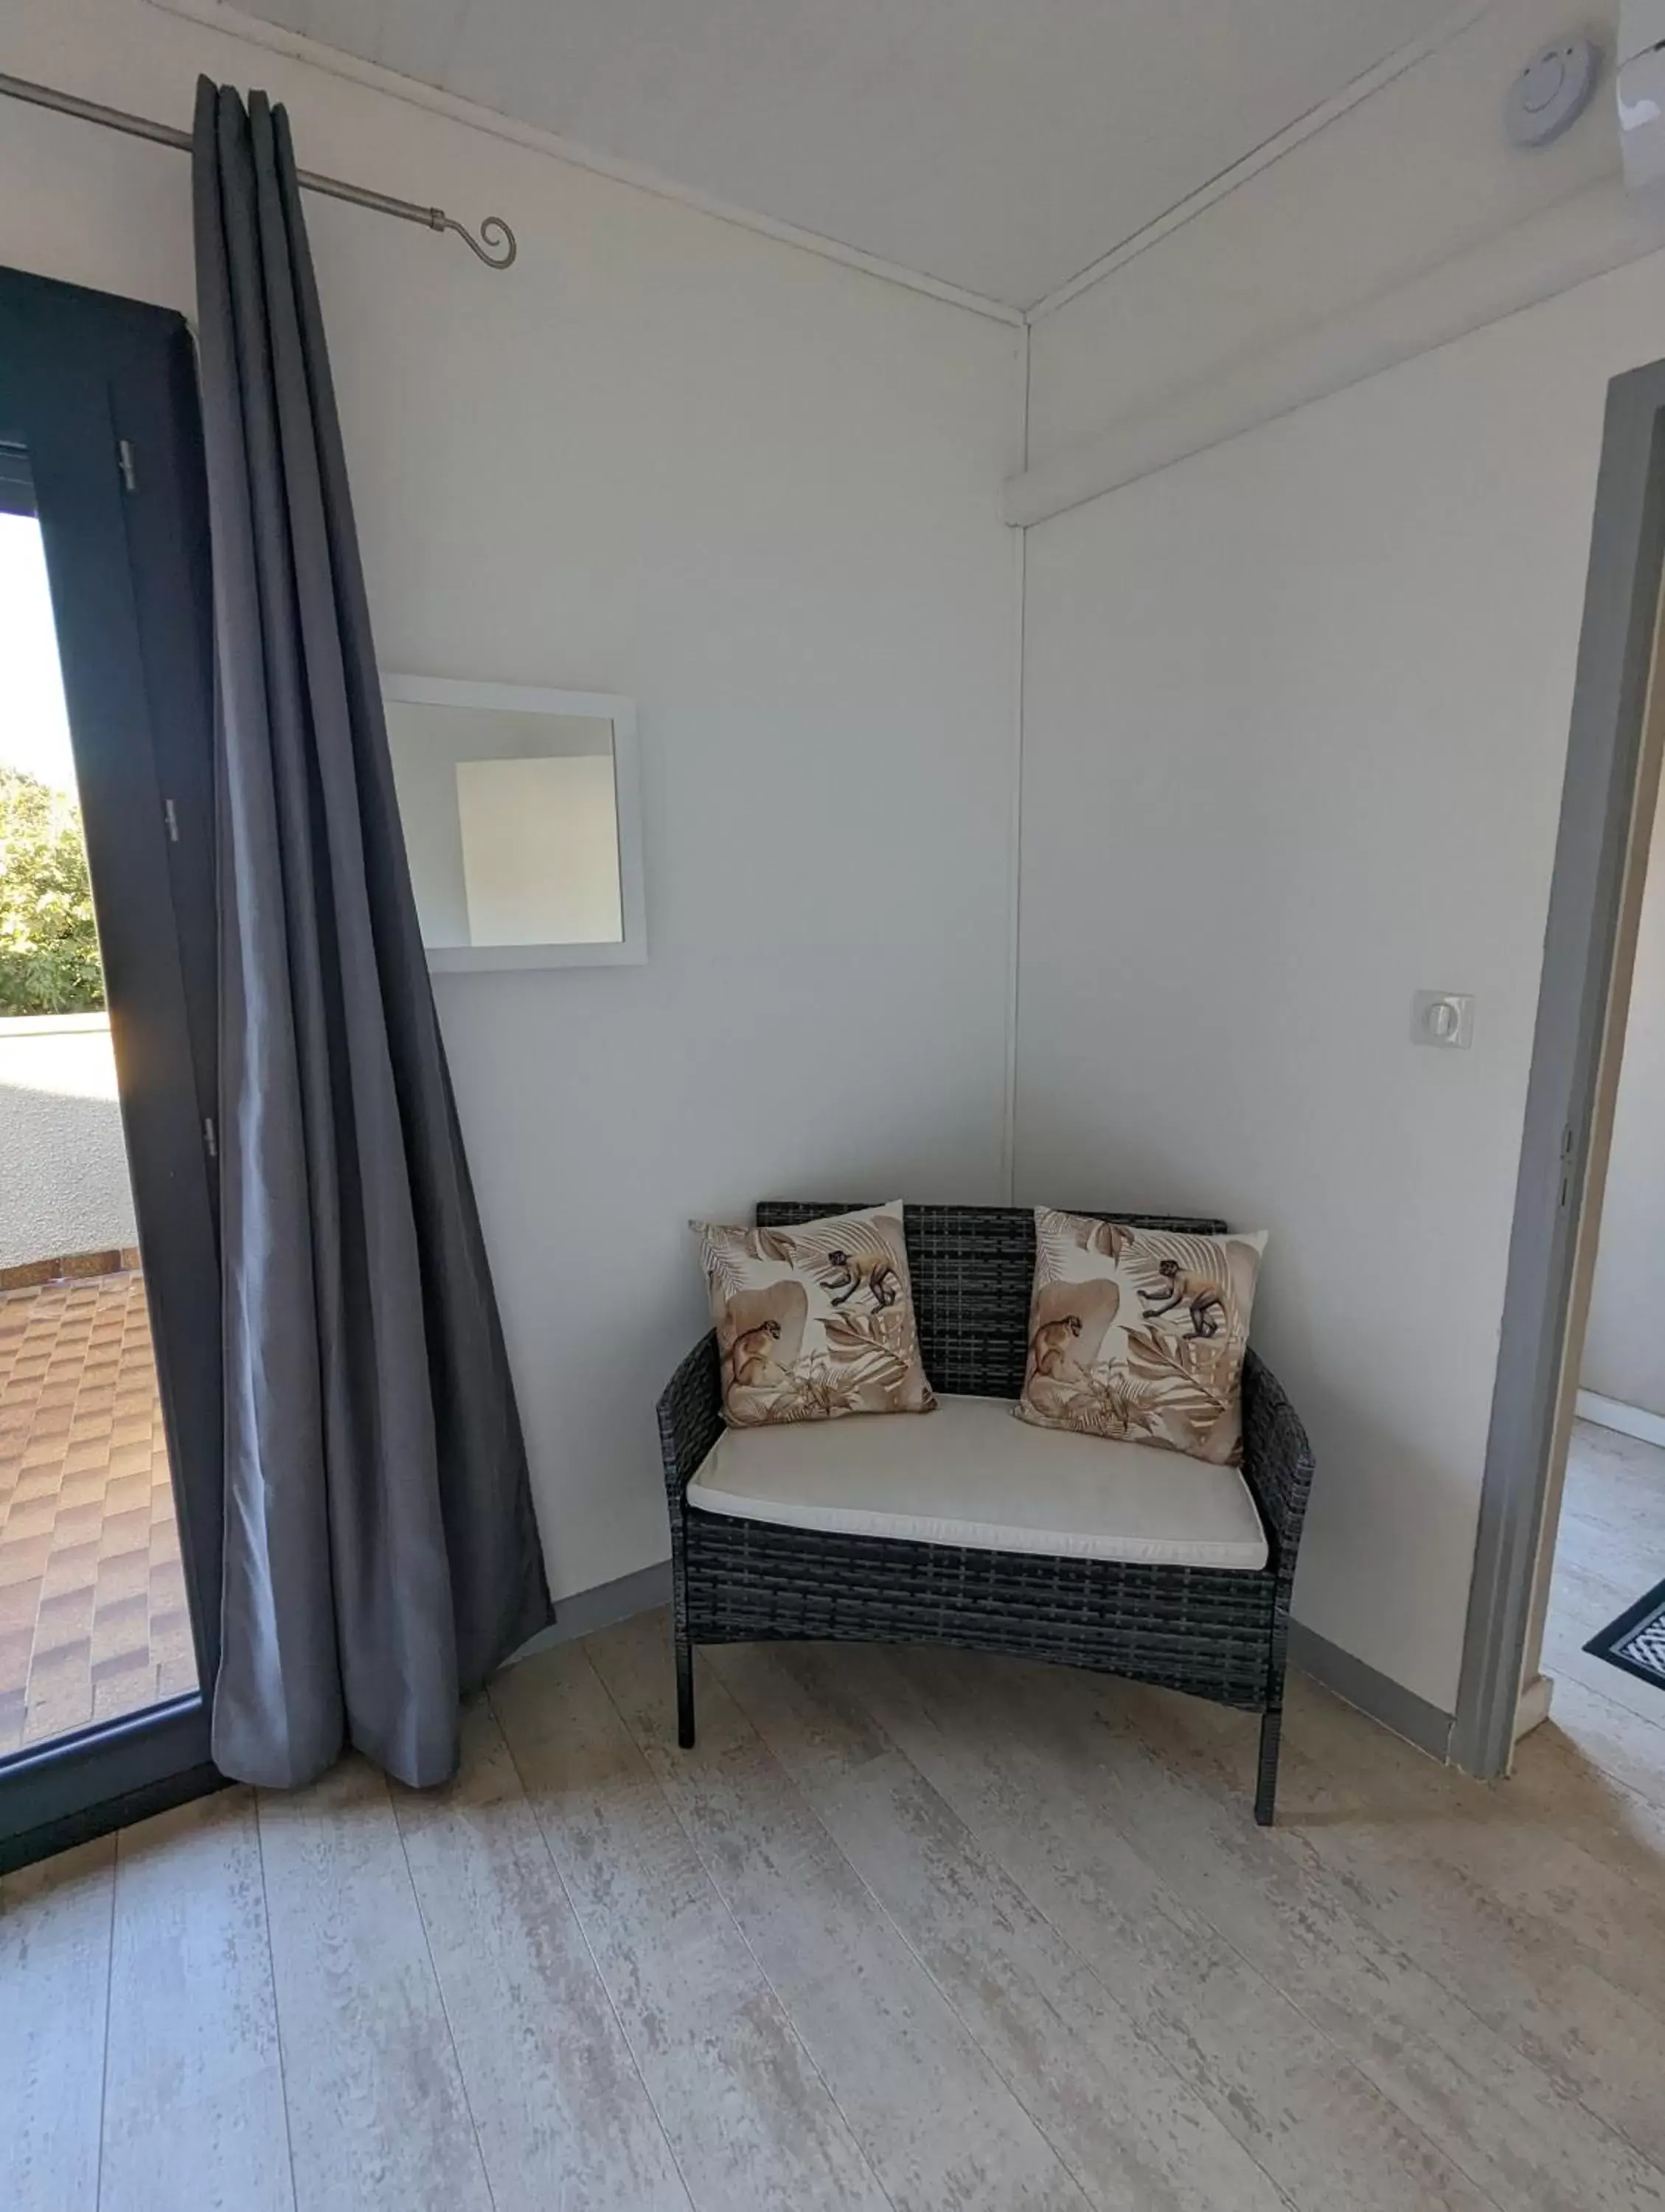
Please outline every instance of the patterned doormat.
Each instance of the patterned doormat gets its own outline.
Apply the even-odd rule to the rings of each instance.
[[[1584,1645],[1585,1650],[1665,1692],[1665,1584],[1663,1581]]]

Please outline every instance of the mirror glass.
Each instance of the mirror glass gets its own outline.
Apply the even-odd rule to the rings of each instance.
[[[622,945],[625,937],[615,721],[602,715],[416,702],[389,692],[385,704],[394,776],[423,942],[433,949]]]

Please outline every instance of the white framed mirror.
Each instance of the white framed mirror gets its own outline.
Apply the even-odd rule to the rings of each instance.
[[[393,774],[417,909],[430,968],[434,972],[642,962],[647,956],[635,720],[633,702],[623,696],[389,674],[381,678]]]

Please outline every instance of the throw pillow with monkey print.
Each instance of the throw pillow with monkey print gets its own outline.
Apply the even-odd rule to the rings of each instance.
[[[719,1343],[723,1413],[729,1425],[740,1427],[836,1419],[848,1415],[931,1412],[936,1402],[921,1361],[900,1202],[891,1205],[783,1228],[737,1228],[695,1222]]]
[[[1120,1223],[1036,1208],[1037,1252],[1024,1382],[1015,1413],[1034,1425],[1174,1449],[1216,1464],[1237,1464],[1242,1449],[1240,1388],[1252,1300],[1266,1236],[1261,1232],[1214,1237],[1139,1229]]]

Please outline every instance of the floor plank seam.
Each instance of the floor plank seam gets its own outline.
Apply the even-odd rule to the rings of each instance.
[[[1299,1996],[1255,1966],[1255,1962],[1224,1929],[1203,1914],[1203,1917],[1218,1940],[1250,1972],[1258,1975],[1334,2052],[1338,2062],[1362,2082],[1371,2094],[1384,2100],[1396,2112],[1407,2129],[1438,2159],[1446,2162],[1472,2186],[1479,2197],[1499,2212],[1515,2212],[1514,2205],[1507,2203],[1452,2150],[1440,2146],[1393,2088],[1376,2080],[1304,2004]],[[1395,1948],[1384,1941],[1384,1948],[1392,1952]]]
[[[793,1789],[863,1891],[878,1917],[890,1928],[970,2041],[1030,2122],[1059,2164],[1091,2205],[1099,2203],[1088,2179],[1083,2179],[1055,2142],[1041,2116],[1034,2110],[1016,2081],[1003,2067],[908,1936],[906,1930],[842,1847],[820,1816],[813,1801],[782,1765],[781,1771],[788,1787]],[[732,1684],[723,1676],[726,1692],[778,1767],[781,1765],[762,1729]],[[893,1753],[912,1767],[905,1752],[889,1737],[878,1717],[869,1713],[868,1719]],[[1105,1996],[1120,2017],[1136,2033],[1130,2018],[1108,1988]],[[1060,2035],[1067,2038],[1070,2031],[1043,1995],[1042,1998],[1058,2021]],[[1172,2076],[1176,2088],[1184,2088],[1180,2077],[1166,2059],[1156,2054]],[[1288,2205],[1291,2202],[1269,2174],[1267,2180]]]
[[[556,1853],[543,1822],[533,1791],[528,1786],[507,1729],[504,1727],[489,1686],[484,1694],[529,1811],[599,1989],[612,2017],[691,2211],[697,2212],[698,2201],[690,2182],[671,2130],[642,2066],[640,2057],[602,1966]]]
[[[1665,2165],[1617,2118],[1594,2107],[1578,2081],[1555,2073],[1534,2051],[1512,2022],[1487,2016],[1455,1978],[1456,1964],[1444,1968],[1411,1952],[1383,1923],[1365,1894],[1344,1909],[1357,1914],[1372,1939],[1400,1965],[1426,1981],[1511,2055],[1533,2070],[1557,2100],[1577,2112],[1595,2135],[1625,2148],[1648,2172],[1665,2183]],[[1604,1985],[1652,2012],[1653,2006],[1609,1979],[1596,1958],[1575,1939],[1567,1938],[1571,1956]],[[1521,1932],[1529,1941],[1534,1926],[1558,1933],[1542,1915],[1490,1893],[1488,1902],[1522,1926]],[[1322,1774],[1322,1753],[1301,1743],[1299,1724],[1285,1742],[1297,1772],[1303,1765]],[[1297,1855],[1304,1840],[1297,1828],[1269,1832],[1268,1841],[1301,1870]],[[1165,1747],[1154,1742],[1136,1718],[1128,1723],[1150,1757],[1164,1757]],[[1496,1816],[1489,1803],[1484,1810],[1462,1808],[1463,1814],[1484,1827]],[[1332,1871],[1320,1856],[1314,1869],[1328,1881]],[[1291,1991],[1279,1991],[1297,2009],[1303,2009]],[[1582,1849],[1577,1839],[1562,1835],[1559,1840]],[[1604,1861],[1598,1863],[1621,1875],[1625,1871]],[[1464,1871],[1457,1862],[1449,1863],[1453,1874]],[[1400,2104],[1391,2089],[1381,2093]],[[1221,1941],[1231,1940],[1220,1929]]]
[[[427,2204],[519,2212],[578,2201],[605,2212],[1007,2212],[1018,2204],[1058,2212],[1665,2212],[1665,1698],[1578,1651],[1639,1578],[1665,1574],[1665,1448],[1584,1443],[1565,1528],[1542,1666],[1558,1684],[1554,1713],[1519,1747],[1515,1778],[1486,1786],[1433,1764],[1314,1685],[1291,1680],[1281,1822],[1253,1828],[1244,1793],[1255,1753],[1244,1717],[1137,1684],[934,1648],[719,1648],[699,1655],[707,1722],[696,1753],[675,1751],[663,1617],[611,1627],[495,1682],[465,1723],[456,1788],[416,1794],[356,1758],[310,1790],[228,1791],[0,1881],[0,2195],[5,2211],[88,2212],[218,2204],[249,2212],[412,2212]],[[0,1560],[0,1632],[17,1611]]]
[[[1410,1953],[1380,1922],[1366,1903],[1357,1908],[1370,1935],[1400,1966],[1432,1984],[1486,2035],[1492,2036],[1541,2076],[1547,2087],[1578,2111],[1593,2130],[1625,2146],[1644,2166],[1665,2181],[1665,2168],[1618,2123],[1589,2106],[1577,2085],[1554,2076],[1515,2033],[1487,2019],[1458,1985]],[[1298,1996],[1261,1970],[1202,1906],[1194,1908],[1225,1944],[1337,2051],[1339,2057],[1394,2106],[1419,2136],[1439,2149],[1394,2090],[1375,2081],[1307,2009]],[[1439,2151],[1500,2212],[1513,2212],[1450,2151]],[[1294,1861],[1299,1842],[1298,1831],[1267,1831],[1270,1845]],[[1160,1753],[1134,1723],[1131,1723],[1136,1738],[1152,1758]],[[1149,1867],[1150,1862],[1119,1824],[1115,1824],[1128,1846]],[[1297,1748],[1297,1760],[1306,1756]]]
[[[582,1644],[585,1658],[629,1738],[642,1757],[652,1784],[664,1799],[671,1816],[685,1838],[707,1883],[732,1925],[792,2039],[823,2089],[883,2202],[896,2212],[895,2199],[885,2187],[862,2138],[808,2046],[791,2012],[734,1912],[723,1889],[671,1792],[666,1790],[646,1758],[646,1749],[602,1674],[591,1659],[586,1638]]]
[[[282,2016],[271,1933],[271,1921],[262,1814],[263,1791],[251,1788],[250,1794],[254,1820],[257,1865],[259,1872],[262,1916],[268,1977],[271,1993],[271,2011],[276,2053],[279,2094],[283,2113],[291,2207],[299,2212],[299,2192],[296,2175]]]
[[[1001,2081],[1020,2110],[1024,2111],[1060,2166],[1091,2203],[1089,2189],[1051,2137],[1040,2117],[1032,2110],[1018,2087],[987,2045],[896,1919],[834,1837],[809,1796],[785,1768],[738,1694],[724,1677],[725,1690],[805,1808],[856,1881],[875,1914],[896,1937],[994,2074]]]
[[[1449,2163],[1496,2212],[1514,2212],[1437,2145],[1394,2094],[1382,2088],[1326,2028],[1252,1960],[1206,1912],[1188,1904],[1121,1825],[1106,1810],[1095,1805],[1095,1816],[1104,1820],[1150,1875],[1154,1887],[1178,1910],[1177,1926],[1200,1921],[1237,1960],[1253,1979],[1298,2015],[1333,2054],[1339,2064],[1362,2083],[1370,2096],[1382,2098],[1435,2156]],[[1118,2002],[1114,1991],[1094,1965],[1060,1929],[1014,1870],[1002,1866],[1008,1877],[1113,2005]],[[1211,2094],[1193,2088],[1295,2212],[1303,2209],[1263,2165],[1252,2147],[1231,2125],[1233,2106],[1229,2094]],[[1183,2019],[1154,1999],[1153,2007],[1181,2037],[1188,2033]]]
[[[423,1938],[424,1953],[439,2003],[457,2073],[457,2078],[491,2211],[497,2212],[497,2199],[476,2113],[450,2006],[434,1956],[431,1932],[411,1866],[404,1832],[389,1778],[382,1773],[381,1779],[408,1885]]]
[[[1592,2127],[1621,2143],[1651,2172],[1665,2181],[1665,2161],[1635,2139],[1622,2123],[1592,2106],[1580,2084],[1552,2073],[1511,2025],[1500,2025],[1479,2009],[1454,1978],[1458,1971],[1455,1963],[1446,1971],[1415,1958],[1388,1932],[1368,1902],[1361,1901],[1358,1911],[1373,1936],[1399,1959],[1428,1978],[1443,1995],[1541,2075],[1560,2096],[1577,2107]],[[1596,1960],[1574,1942],[1573,1954],[1593,1976],[1624,1995],[1635,1996],[1611,1982]],[[1550,1934],[1558,1933],[1538,1914],[1523,1913],[1517,1915],[1541,1926]],[[1505,1914],[1516,1913],[1501,1899],[1492,1900]],[[1658,2008],[1646,1999],[1634,2000],[1650,2013]],[[1297,1761],[1310,1755],[1293,1747]],[[1665,2036],[1665,2017],[1662,2017],[1662,2034]]]
[[[1202,1912],[1190,1906],[1120,1826],[1102,1814],[1129,1851],[1148,1872],[1154,1885],[1178,1911],[1176,1924],[1183,1929],[1188,1922],[1200,1922],[1239,1962],[1254,1980],[1292,2009],[1315,2033],[1344,2067],[1364,2084],[1371,2095],[1382,2095],[1419,2139],[1441,2155],[1424,2129],[1392,2097],[1388,2097],[1328,2031],[1311,2019],[1301,2006]],[[1230,2094],[1210,2094],[1193,2089],[1291,2208],[1291,2212],[1303,2212],[1300,2204],[1261,2161],[1251,2145],[1231,2125],[1234,2109]],[[1008,1875],[1056,1936],[1114,2005],[1117,2002],[1115,1993],[1092,1961],[1064,1933],[1016,1873],[1007,1868]],[[1184,2020],[1157,1999],[1152,2006],[1173,2031],[1183,2037],[1188,2033]],[[1464,2177],[1498,2212],[1512,2212],[1512,2208],[1498,2206],[1498,2199],[1464,2172]],[[1184,2087],[1184,2077],[1160,2054]]]

